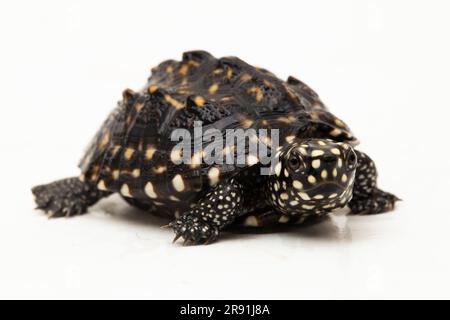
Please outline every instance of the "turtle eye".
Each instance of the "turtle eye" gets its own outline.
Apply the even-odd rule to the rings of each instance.
[[[350,170],[354,170],[352,169],[356,168],[357,162],[357,157],[354,151],[352,150],[351,149],[347,157],[346,163],[347,167]]]
[[[300,168],[302,164],[300,159],[295,155],[291,155],[289,159],[288,158],[288,163],[287,163],[290,169],[294,171],[298,170]]]

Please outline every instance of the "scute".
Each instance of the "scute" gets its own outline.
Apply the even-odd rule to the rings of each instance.
[[[192,51],[184,53],[181,61],[169,60],[163,62],[154,68],[146,86],[139,92],[125,90],[121,101],[105,122],[89,146],[80,164],[83,179],[96,183],[102,188],[114,192],[122,192],[122,196],[140,199],[149,199],[144,187],[150,182],[157,197],[156,201],[192,201],[199,193],[208,189],[211,176],[210,169],[207,165],[194,166],[173,164],[173,148],[176,143],[170,141],[170,135],[175,128],[193,129],[194,121],[203,121],[204,129],[215,128],[223,132],[229,128],[280,129],[280,140],[293,136],[329,138],[339,141],[356,142],[347,125],[329,112],[314,91],[301,81],[291,77],[283,82],[267,70],[254,67],[235,57],[216,58],[204,51]],[[218,166],[220,179],[234,174],[243,169],[230,165]]]

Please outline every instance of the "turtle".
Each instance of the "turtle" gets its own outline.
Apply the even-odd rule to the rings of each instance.
[[[145,86],[140,91],[124,90],[120,101],[93,138],[79,164],[80,175],[31,188],[38,207],[50,217],[74,216],[86,213],[98,200],[118,192],[128,203],[141,209],[171,219],[167,226],[175,232],[175,240],[182,238],[186,244],[208,244],[218,239],[222,230],[234,226],[261,227],[302,224],[325,217],[335,209],[349,207],[351,214],[375,214],[392,211],[399,198],[378,188],[376,165],[370,157],[357,149],[359,143],[345,122],[331,113],[314,90],[298,79],[290,75],[285,82],[266,69],[253,66],[234,56],[216,58],[204,50],[184,52],[181,61],[167,60],[153,68]],[[227,145],[221,151],[235,161],[238,156],[244,156],[244,163],[203,162],[206,148],[217,138],[203,136],[195,140],[201,149],[190,153],[178,147],[179,141],[173,141],[173,133],[178,129],[191,135],[198,127],[199,123],[204,132],[212,131],[225,137],[230,131],[247,132],[251,130],[277,132],[278,144],[266,143],[273,136],[257,137],[257,143],[265,143],[270,164],[259,156],[252,154],[247,144],[241,149]]]

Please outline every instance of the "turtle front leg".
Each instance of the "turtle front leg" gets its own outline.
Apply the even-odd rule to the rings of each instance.
[[[353,192],[353,198],[348,204],[353,214],[375,214],[387,212],[393,210],[397,201],[399,201],[399,198],[392,194],[381,190],[377,187],[377,171],[373,160],[365,154],[359,151],[355,150],[358,158],[358,166],[356,171],[355,182]]]
[[[207,244],[214,241],[218,238],[220,230],[233,222],[242,211],[243,193],[243,189],[242,185],[232,178],[231,180],[222,182],[217,185],[202,199],[191,209],[173,222],[169,224],[176,234],[174,242],[182,236],[186,244]]]
[[[79,215],[87,212],[88,207],[94,204],[100,199],[109,195],[109,192],[99,190],[95,185],[80,181],[77,177],[57,181],[49,184],[37,186],[32,188],[32,192],[35,197],[35,201],[38,209],[44,210],[48,217],[59,217]]]

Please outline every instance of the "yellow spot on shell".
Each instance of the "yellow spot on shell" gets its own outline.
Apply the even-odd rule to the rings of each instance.
[[[171,161],[175,163],[178,163],[182,158],[181,149],[176,148],[174,149],[173,149],[170,155]]]
[[[246,73],[244,74],[240,77],[241,81],[245,81],[244,82],[248,81],[252,79],[252,76],[250,74]]]
[[[289,222],[290,218],[288,216],[284,215],[282,215],[278,220],[279,223],[285,223]]]
[[[279,117],[277,120],[282,123],[287,124],[291,124],[295,122],[296,120],[296,118],[292,116],[287,116],[289,117]]]
[[[185,76],[187,75],[189,68],[189,66],[185,64],[183,64],[180,69],[179,72],[180,75]]]
[[[180,192],[184,191],[185,187],[183,179],[181,175],[179,174],[177,174],[172,180],[172,184],[175,190],[179,192]]]
[[[144,108],[144,104],[142,103],[137,103],[135,106],[136,111],[139,112]]]
[[[205,103],[205,99],[204,98],[200,96],[196,96],[194,99],[194,101],[198,108],[199,107],[203,107]]]
[[[330,135],[335,137],[340,135],[341,133],[342,135],[342,130],[338,129],[339,128],[334,128],[334,129],[330,131]]]
[[[218,84],[214,84],[210,86],[208,90],[209,93],[212,94],[216,93],[219,87]]]
[[[135,150],[131,148],[127,148],[124,154],[124,156],[126,160],[130,160],[132,157],[135,151]]]
[[[132,172],[132,176],[136,178],[138,178],[140,175],[140,169],[134,169]]]
[[[145,187],[145,192],[150,198],[155,199],[157,198],[157,195],[155,191],[154,192],[154,187],[152,183],[150,182],[148,182]]]
[[[253,216],[250,216],[245,219],[244,224],[245,226],[254,227],[258,227],[259,225],[259,219],[258,221],[257,217]]]
[[[200,63],[196,61],[190,60],[188,63],[189,65],[195,67],[199,67],[200,65]]]
[[[104,149],[109,142],[110,140],[110,134],[108,133],[106,133],[103,137],[100,143],[100,148]]]
[[[253,124],[254,122],[252,120],[248,119],[243,119],[241,122],[241,126],[245,129],[250,128]]]
[[[291,136],[286,136],[285,139],[286,142],[291,143],[293,142],[296,137],[293,135],[289,135]]]
[[[120,192],[123,196],[128,197],[130,197],[131,199],[132,196],[130,192],[129,186],[127,184],[123,184],[120,190]]]
[[[177,109],[180,109],[184,108],[184,104],[173,98],[169,95],[165,95],[164,97],[165,101],[169,103],[172,106]]]
[[[152,146],[148,147],[145,154],[145,158],[148,160],[151,160],[153,157],[156,151],[157,150],[153,147]]]
[[[119,170],[115,170],[112,172],[112,176],[114,180],[117,180],[118,179],[120,175],[120,171]]]
[[[113,147],[111,154],[112,157],[114,157],[121,148],[121,146],[117,146],[117,145]]]
[[[154,166],[153,171],[158,174],[164,173],[167,169],[167,167],[165,166],[157,166],[159,167],[155,167]]]
[[[151,93],[152,94],[158,91],[159,87],[157,85],[153,85],[151,86],[150,86],[148,90],[150,94]]]
[[[249,93],[253,93],[255,94],[255,98],[257,102],[261,102],[263,99],[263,94],[262,90],[258,87],[253,87],[249,89],[248,90]]]
[[[106,185],[104,180],[100,180],[97,186],[98,189],[104,191],[108,190],[107,189]]]
[[[339,119],[336,118],[335,120],[335,124],[341,127],[345,127],[345,125],[343,121]]]
[[[227,72],[227,80],[231,80],[233,73],[232,69],[228,69]]]

